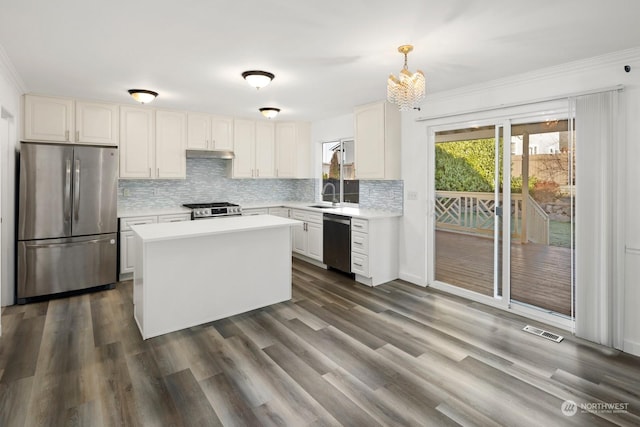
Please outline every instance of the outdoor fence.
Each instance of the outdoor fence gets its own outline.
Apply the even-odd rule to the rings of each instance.
[[[493,193],[467,192],[436,191],[435,213],[436,219],[436,229],[486,236],[493,236],[495,221],[494,217],[495,203],[495,197]],[[549,244],[549,216],[529,194],[527,198],[527,203],[523,203],[523,194],[513,193],[511,197],[511,238],[524,243],[529,242]]]

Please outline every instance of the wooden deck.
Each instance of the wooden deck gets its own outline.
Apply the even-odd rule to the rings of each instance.
[[[532,243],[524,244],[515,243],[511,245],[511,299],[565,315],[571,315],[571,249]],[[493,240],[488,238],[444,231],[436,231],[435,278],[440,281],[485,295],[493,296]]]

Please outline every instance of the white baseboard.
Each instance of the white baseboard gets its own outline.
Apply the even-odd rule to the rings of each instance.
[[[321,268],[326,269],[327,269],[327,265],[323,263],[300,254],[293,252],[292,257],[306,262]]]
[[[402,280],[406,281],[418,286],[424,287],[428,286],[427,285],[425,281],[422,277],[416,275],[405,273],[400,272],[398,277]]]
[[[635,355],[636,356],[640,356],[640,344],[639,342],[635,342],[628,340],[624,340],[623,349],[624,352]]]

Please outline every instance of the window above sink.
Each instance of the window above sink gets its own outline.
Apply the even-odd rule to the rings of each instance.
[[[359,204],[359,181],[355,179],[354,148],[354,139],[341,139],[343,140],[331,141],[322,143],[322,173],[319,200],[325,202]],[[328,208],[333,206],[320,205],[312,207],[324,208]]]

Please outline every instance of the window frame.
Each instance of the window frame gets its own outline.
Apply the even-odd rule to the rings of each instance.
[[[345,189],[344,180],[344,169],[345,143],[354,143],[354,138],[350,137],[351,138],[343,138],[332,140],[321,141],[319,145],[320,149],[320,162],[319,184],[316,193],[316,202],[323,204],[331,204],[331,202],[323,200],[323,196],[322,192],[324,185],[323,167],[324,163],[324,144],[330,144],[334,145],[339,144],[339,149],[342,154],[342,158],[339,163],[340,167],[340,177],[339,186],[336,187],[336,191],[338,202],[338,206],[345,207],[358,207],[360,196],[358,195],[358,203],[344,201],[344,187]],[[359,180],[355,179],[358,183],[358,191],[359,193]]]

